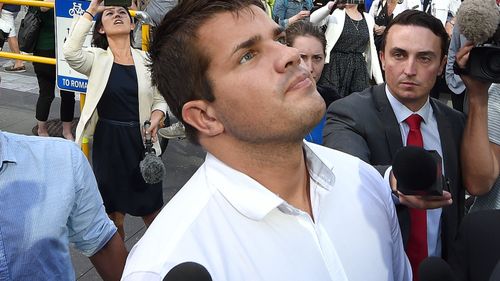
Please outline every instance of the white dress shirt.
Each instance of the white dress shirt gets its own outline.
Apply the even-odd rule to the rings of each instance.
[[[389,88],[386,85],[386,94],[400,127],[401,135],[404,147],[406,144],[410,128],[404,120],[413,114],[417,114],[421,116],[423,120],[420,129],[422,134],[424,149],[429,150],[435,150],[443,159],[439,133],[438,128],[437,121],[433,113],[433,110],[428,99],[422,108],[416,112],[413,112],[395,98],[390,92]],[[441,256],[441,220],[442,208],[436,208],[438,209],[427,210],[427,231],[428,253],[429,256]],[[443,160],[441,165],[444,165]]]
[[[306,213],[294,207],[248,176],[226,165],[211,154],[207,154],[206,161],[186,184],[161,212],[142,238],[134,247],[128,257],[122,280],[130,281],[149,280],[162,280],[172,267],[186,261],[194,261],[206,267],[214,280],[282,281],[325,280],[411,280],[411,269],[403,248],[397,217],[389,188],[380,175],[374,168],[360,160],[347,154],[305,142],[304,149],[307,165],[310,175],[310,191],[313,219]]]

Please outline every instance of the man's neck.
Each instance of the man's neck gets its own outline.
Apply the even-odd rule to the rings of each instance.
[[[230,167],[243,173],[252,178],[293,206],[306,212],[312,215],[309,191],[309,178],[302,146],[302,142],[286,144],[241,144],[241,143],[230,145],[203,145],[207,150],[216,157]]]
[[[410,111],[415,112],[419,111],[427,102],[429,98],[429,96],[422,97],[421,99],[402,99],[395,95],[388,85],[386,83],[386,89],[385,87],[387,97],[391,96],[392,97],[404,106],[410,110]],[[393,102],[390,102],[392,107],[394,107],[392,103]]]

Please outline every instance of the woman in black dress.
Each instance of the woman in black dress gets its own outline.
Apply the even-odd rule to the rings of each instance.
[[[162,183],[148,185],[141,176],[139,164],[144,155],[143,134],[151,134],[156,141],[157,128],[167,109],[167,104],[151,84],[149,73],[146,67],[146,53],[131,48],[131,35],[134,25],[126,7],[100,6],[101,0],[93,0],[84,15],[78,17],[64,47],[65,58],[72,68],[89,76],[86,101],[77,129],[77,142],[81,143],[83,138],[93,136],[93,146],[92,161],[94,171],[107,213],[115,223],[120,233],[124,239],[123,221],[126,214],[142,217],[148,227],[163,206]],[[91,27],[94,16],[96,21],[93,33],[92,48],[81,49],[84,39]],[[145,120],[151,120],[151,127],[147,132],[142,129]],[[155,141],[155,147],[158,154],[162,151]]]
[[[338,93],[343,97],[355,92],[361,91],[368,87],[372,78],[378,84],[383,82],[382,75],[374,42],[373,32],[374,20],[369,14],[363,12],[363,5],[351,4],[343,4],[336,9],[334,4],[331,0],[327,5],[317,10],[312,14],[310,19],[313,24],[320,26],[326,25],[326,30],[325,34],[327,42],[326,51],[326,63],[324,67],[322,75],[318,83],[320,85],[337,89]]]

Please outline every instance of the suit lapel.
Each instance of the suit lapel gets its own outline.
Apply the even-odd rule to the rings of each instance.
[[[453,199],[453,205],[442,209],[443,211],[441,216],[442,222],[441,238],[442,240],[442,254],[445,259],[448,255],[450,245],[459,225],[460,219],[463,215],[464,196],[461,185],[461,176],[459,170],[459,156],[457,152],[460,144],[460,140],[455,140],[456,136],[455,135],[449,118],[436,102],[431,97],[430,101],[434,114],[436,118],[440,137],[444,168],[444,173],[445,181],[450,184],[448,186]]]
[[[448,118],[447,117],[436,104],[434,100],[430,99],[430,102],[433,109],[434,115],[436,117],[439,134],[443,156],[444,169],[444,173],[445,179],[450,179],[454,177],[453,172],[453,167],[458,163],[457,154],[454,149],[459,145],[455,143],[453,137],[453,132]],[[457,190],[451,189],[450,191],[455,199],[457,195]]]
[[[385,91],[385,83],[380,85],[373,87],[373,93],[378,112],[379,117],[382,122],[391,155],[391,159],[393,159],[396,153],[403,145],[400,128],[396,118],[393,110],[387,98]]]

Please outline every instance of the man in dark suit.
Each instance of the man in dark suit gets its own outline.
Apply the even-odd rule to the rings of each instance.
[[[394,197],[406,250],[415,272],[421,260],[427,256],[440,256],[447,258],[449,254],[449,248],[455,236],[464,211],[464,191],[461,180],[459,157],[460,144],[465,120],[461,113],[450,108],[429,96],[437,76],[441,74],[446,61],[447,33],[439,20],[422,12],[409,10],[402,13],[389,24],[384,35],[380,57],[386,76],[386,84],[374,86],[335,102],[328,108],[327,121],[323,133],[324,145],[354,155],[375,166],[386,179],[394,192],[399,197]],[[392,174],[391,164],[398,149],[408,144],[415,145],[415,138],[418,145],[428,150],[436,150],[443,159],[443,173],[449,185],[449,192],[445,191],[441,197],[407,196],[397,191],[395,178]]]

